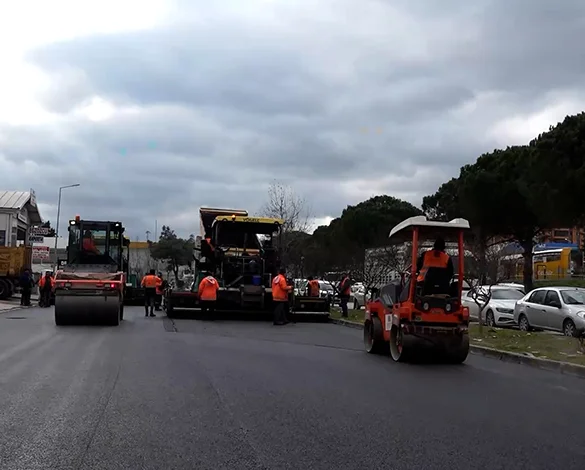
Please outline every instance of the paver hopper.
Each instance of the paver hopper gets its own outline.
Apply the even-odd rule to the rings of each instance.
[[[127,242],[123,235],[124,228],[120,222],[98,221],[85,221],[77,217],[69,222],[69,240],[67,250],[67,263],[59,268],[55,276],[55,324],[63,325],[78,321],[87,322],[96,321],[116,326],[123,318],[124,294],[127,266],[123,251]]]
[[[383,287],[378,296],[367,303],[364,326],[364,342],[367,353],[378,353],[389,350],[392,360],[399,362],[416,360],[429,351],[436,358],[444,359],[452,363],[462,363],[466,359],[469,349],[469,338],[468,334],[469,310],[461,304],[461,299],[464,276],[464,233],[470,229],[469,221],[462,219],[455,219],[449,222],[429,221],[424,215],[406,219],[390,231],[390,242],[398,244],[411,243],[410,253],[405,252],[404,256],[411,257],[412,263],[409,271],[401,280]],[[417,263],[420,244],[426,240],[434,240],[439,237],[456,243],[458,254],[455,280],[448,269],[440,267],[417,268]]]

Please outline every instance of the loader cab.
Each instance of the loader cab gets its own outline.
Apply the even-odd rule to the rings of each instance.
[[[127,265],[127,259],[124,252],[124,247],[129,245],[129,241],[123,236],[124,232],[124,228],[120,222],[90,221],[85,221],[77,217],[69,222],[69,238],[67,250],[67,265],[110,265],[113,269],[124,270]]]

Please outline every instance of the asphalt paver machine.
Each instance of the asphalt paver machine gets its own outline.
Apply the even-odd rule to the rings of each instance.
[[[364,340],[365,348],[368,353],[381,353],[388,352],[395,362],[416,361],[430,355],[434,358],[451,363],[463,363],[467,357],[469,350],[469,311],[461,302],[464,274],[464,235],[471,227],[466,219],[455,219],[448,222],[432,221],[423,216],[416,216],[405,220],[392,229],[389,236],[391,244],[401,244],[410,243],[412,263],[407,273],[401,279],[382,288],[377,296],[367,303],[364,326]],[[423,242],[434,241],[439,236],[447,242],[456,242],[458,254],[455,268],[456,274],[455,278],[450,277],[447,269],[436,267],[427,269],[423,280],[418,279],[417,264],[419,248]]]
[[[123,318],[124,310],[124,296],[127,268],[127,261],[124,256],[124,248],[129,241],[124,236],[124,226],[119,222],[81,220],[78,215],[74,220],[69,221],[69,234],[66,263],[57,270],[55,277],[55,324],[60,325],[81,322],[97,322],[117,326]]]

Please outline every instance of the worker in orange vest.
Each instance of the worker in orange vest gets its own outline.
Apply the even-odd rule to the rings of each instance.
[[[351,281],[350,277],[347,273],[343,273],[341,281],[339,285],[339,291],[340,305],[342,312],[342,317],[347,318],[348,314],[347,304],[349,301],[351,294]]]
[[[319,282],[311,276],[310,275],[308,279],[307,290],[308,296],[313,297],[319,297],[320,289]]]
[[[83,251],[88,253],[95,254],[100,254],[99,251],[96,246],[95,243],[92,232],[90,230],[86,230],[84,233],[83,237],[82,246]]]
[[[163,279],[163,275],[160,271],[158,274],[158,278],[160,279],[160,283],[158,283],[156,288],[155,309],[156,311],[160,311],[161,309],[163,293],[164,293],[165,282]]]
[[[288,285],[287,280],[285,275],[286,273],[285,269],[280,269],[278,275],[272,280],[272,295],[274,307],[273,316],[273,325],[283,325],[288,323],[287,317],[288,309],[289,293],[292,291],[293,287]]]
[[[204,277],[201,281],[198,288],[198,293],[202,314],[209,319],[214,319],[214,316],[217,299],[217,292],[219,289],[219,282],[212,276],[210,272],[206,272]]]
[[[141,282],[141,287],[145,288],[145,316],[155,317],[154,311],[156,298],[156,293],[157,289],[162,283],[162,279],[156,276],[156,272],[153,268],[148,275],[144,276]]]
[[[447,270],[447,277],[450,282],[454,274],[454,266],[451,258],[445,251],[445,240],[439,236],[434,243],[433,249],[427,251],[418,258],[417,265],[417,283],[424,282],[426,274],[429,268],[442,268]]]
[[[50,307],[50,302],[52,289],[54,285],[54,281],[52,276],[50,272],[46,271],[44,276],[41,277],[39,281],[40,299],[39,303],[41,307]]]

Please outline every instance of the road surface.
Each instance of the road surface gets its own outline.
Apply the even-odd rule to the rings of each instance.
[[[144,318],[140,308],[127,308],[127,320],[119,327],[54,327],[52,309],[33,308],[0,313],[0,469],[232,469],[418,469],[585,469],[584,422],[585,380],[473,356],[465,366],[411,366],[391,363],[389,358],[370,356],[362,352],[360,331],[329,324],[300,324],[277,327],[263,323],[209,322]]]

